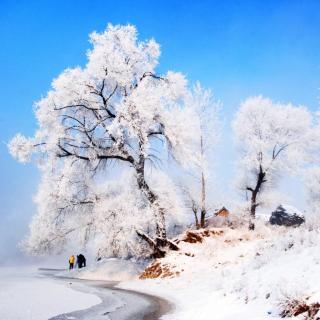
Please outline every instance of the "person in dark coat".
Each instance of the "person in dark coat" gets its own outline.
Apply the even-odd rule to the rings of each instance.
[[[79,269],[83,267],[86,267],[86,257],[85,259],[84,255],[80,254],[77,256],[77,264]]]

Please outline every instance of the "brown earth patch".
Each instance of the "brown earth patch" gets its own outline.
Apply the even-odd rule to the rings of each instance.
[[[176,239],[175,242],[178,243],[181,241],[189,243],[202,243],[205,237],[209,237],[220,236],[224,234],[224,231],[222,230],[207,229],[204,229],[200,230],[190,230],[186,231],[184,235],[179,239]]]
[[[293,299],[295,300],[285,301],[285,302],[281,304],[282,310],[280,314],[281,318],[296,317],[300,315],[303,315],[305,320],[319,320],[320,318],[319,312],[320,308],[320,303],[315,303],[309,304],[305,301],[301,301],[297,300]]]
[[[168,277],[172,278],[180,275],[180,272],[174,270],[175,266],[172,266],[166,263],[163,264],[159,261],[157,260],[147,267],[139,277],[139,279],[145,279],[164,278],[168,278]]]

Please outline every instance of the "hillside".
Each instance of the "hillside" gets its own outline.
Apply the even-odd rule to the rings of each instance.
[[[276,319],[283,315],[295,314],[306,311],[293,319],[316,319],[316,316],[306,317],[308,311],[317,310],[317,304],[320,300],[318,284],[320,283],[320,252],[318,248],[320,238],[319,229],[310,230],[307,226],[294,229],[266,226],[261,223],[254,232],[250,232],[245,229],[213,228],[212,229],[187,232],[175,239],[181,249],[179,252],[172,252],[164,258],[155,261],[137,278],[120,283],[121,287],[139,290],[161,296],[174,302],[176,308],[173,312],[163,318],[169,320],[208,319],[209,314],[216,320],[236,319]],[[98,269],[99,278],[108,279],[108,261]],[[97,278],[94,271],[86,271],[81,277]],[[123,277],[124,266],[119,277]],[[147,277],[156,277],[153,279],[144,279]]]

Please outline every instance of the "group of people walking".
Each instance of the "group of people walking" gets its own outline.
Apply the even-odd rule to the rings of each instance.
[[[86,267],[86,259],[83,254],[78,254],[75,262],[75,256],[73,255],[72,254],[69,258],[69,270],[73,269],[75,267],[75,263],[77,265],[79,269],[83,267]]]

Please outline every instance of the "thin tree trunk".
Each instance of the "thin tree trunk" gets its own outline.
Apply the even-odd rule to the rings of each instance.
[[[200,223],[200,227],[203,228],[205,227],[205,220],[207,212],[206,207],[206,183],[203,168],[202,166],[201,179],[201,208]],[[200,140],[201,154],[203,160],[204,152],[203,139],[202,134]]]
[[[256,216],[256,209],[259,205],[257,202],[257,197],[259,193],[261,190],[262,185],[266,182],[265,178],[266,172],[264,172],[262,167],[260,164],[259,171],[259,172],[257,176],[257,180],[256,185],[254,189],[248,187],[247,190],[252,192],[251,193],[251,198],[250,211],[249,226],[249,230],[253,230],[255,229],[255,225],[254,221]]]
[[[200,227],[198,216],[198,207],[194,201],[192,199],[192,210],[194,214],[195,221],[195,225],[198,230]]]
[[[202,228],[206,227],[205,226],[206,210],[206,191],[205,186],[206,188],[204,174],[202,171],[201,186],[201,210],[200,227]]]
[[[256,198],[257,194],[254,190],[251,195],[250,215],[249,222],[249,230],[254,230],[255,228],[255,224],[254,222],[256,214],[256,206],[257,208]]]

